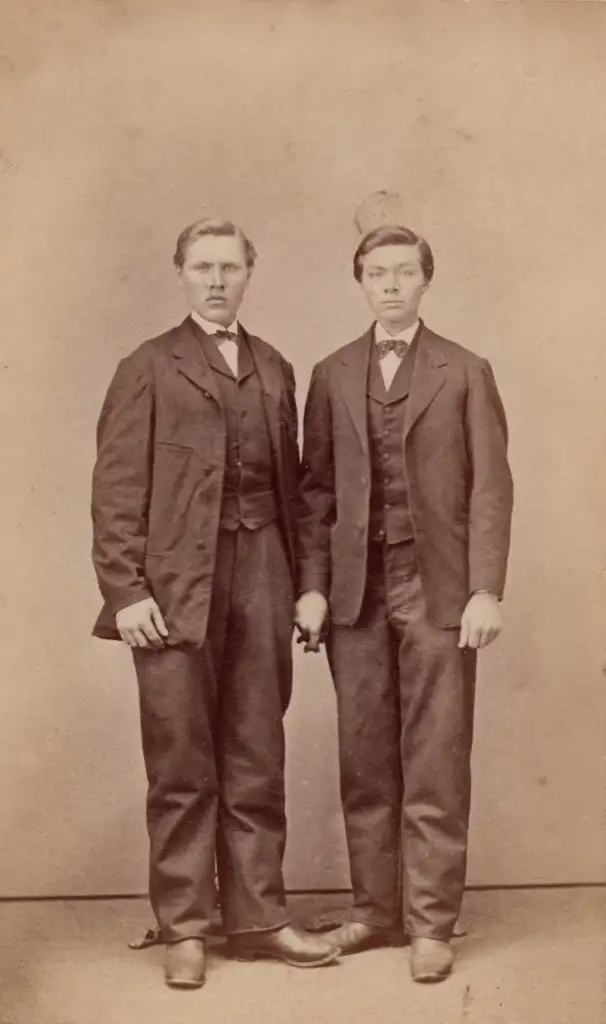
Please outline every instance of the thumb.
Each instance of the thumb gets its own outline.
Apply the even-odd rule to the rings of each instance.
[[[464,648],[468,645],[469,639],[469,622],[466,613],[464,613],[461,622],[461,627],[459,640],[458,645],[459,648]]]
[[[152,606],[151,613],[153,621],[159,633],[163,636],[168,636],[168,630],[161,612],[158,606],[155,604]]]
[[[309,630],[309,636],[307,642],[305,646],[305,652],[311,652],[318,653],[320,649],[320,630],[314,631]]]

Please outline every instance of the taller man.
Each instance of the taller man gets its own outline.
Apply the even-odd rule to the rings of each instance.
[[[205,937],[213,908],[216,857],[224,928],[230,936],[235,957],[271,956],[298,966],[321,965],[337,956],[333,944],[289,927],[281,868],[285,841],[283,717],[291,694],[295,515],[299,464],[293,369],[273,347],[246,332],[236,319],[257,256],[250,240],[230,221],[208,218],[185,228],[178,240],[173,261],[191,313],[179,326],[147,342],[121,361],[107,394],[98,425],[98,453],[93,484],[94,564],[105,604],[94,631],[97,636],[123,640],[132,648],[139,687],[143,748],[148,780],[148,827],[151,845],[150,896],[166,951],[166,980],[173,986],[194,987],[205,981]]]
[[[329,607],[327,651],[338,700],[341,787],[354,895],[353,917],[332,936],[346,954],[386,941],[390,930],[401,925],[406,906],[406,928],[412,938],[411,967],[416,981],[441,980],[453,964],[449,941],[459,912],[465,881],[476,651],[498,635],[510,535],[512,484],[507,457],[507,427],[502,405],[489,363],[428,329],[418,317],[419,304],[433,277],[433,255],[427,242],[405,227],[382,225],[364,236],[354,256],[354,273],[377,321],[361,337],[324,359],[314,368],[305,415],[300,543],[300,597],[296,621],[316,646]]]

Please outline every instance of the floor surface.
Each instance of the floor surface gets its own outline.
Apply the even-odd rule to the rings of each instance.
[[[227,960],[213,948],[206,987],[194,992],[175,992],[163,986],[161,946],[133,952],[127,946],[151,924],[145,900],[16,902],[0,904],[0,1024],[234,1024],[442,1024],[606,1024],[606,891],[601,888],[468,893],[462,921],[470,933],[456,942],[456,969],[449,980],[437,986],[416,986],[409,977],[407,949],[381,949],[343,959],[339,964],[316,970],[302,970],[271,962],[251,964]],[[293,916],[300,921],[339,916],[344,900],[327,896],[292,898]]]

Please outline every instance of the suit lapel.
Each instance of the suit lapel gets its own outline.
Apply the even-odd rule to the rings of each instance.
[[[260,382],[269,433],[273,449],[279,464],[281,449],[280,410],[280,401],[284,388],[283,377],[276,358],[269,349],[261,343],[260,339],[250,335],[241,327],[245,344],[247,344]]]
[[[388,394],[382,373],[379,359],[376,350],[376,346],[371,344],[370,348],[369,365],[367,385],[367,392],[369,396],[384,405],[388,402]]]
[[[219,388],[209,363],[205,356],[195,330],[200,330],[189,317],[179,326],[178,335],[173,354],[177,363],[177,370],[206,395],[213,398],[222,407]]]
[[[415,358],[404,430],[405,439],[446,381],[447,373],[447,359],[436,335],[423,326],[418,338],[418,345]]]
[[[350,415],[357,432],[362,449],[367,454],[368,447],[367,393],[370,355],[373,336],[372,326],[365,334],[346,348],[341,357],[343,368],[339,381],[341,390]]]

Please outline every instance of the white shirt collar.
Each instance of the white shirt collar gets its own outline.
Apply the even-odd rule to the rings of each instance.
[[[193,309],[190,314],[193,320],[209,335],[213,335],[220,331],[224,331],[225,330],[238,335],[238,322],[235,318],[229,327],[223,327],[221,324],[209,321],[202,317]]]
[[[375,322],[374,329],[374,336],[375,342],[392,339],[397,340],[404,340],[410,345],[419,326],[419,319],[415,323],[394,335],[389,334],[381,325],[379,322]]]

